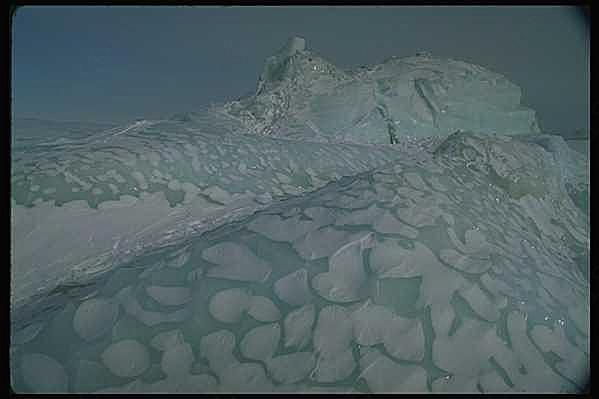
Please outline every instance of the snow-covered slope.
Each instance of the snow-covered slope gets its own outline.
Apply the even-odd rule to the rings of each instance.
[[[459,130],[478,132],[489,134],[522,134],[539,132],[534,111],[520,105],[521,89],[503,76],[476,65],[449,59],[440,59],[424,53],[404,58],[392,58],[382,63],[349,71],[342,70],[307,48],[304,39],[294,37],[276,54],[268,58],[255,95],[225,104],[222,111],[242,122],[248,133],[273,136],[338,142],[349,141],[364,143],[391,143],[401,136],[416,136],[447,135]]]
[[[367,171],[399,158],[403,149],[415,156],[419,147],[415,145],[374,147],[345,144],[334,145],[235,135],[222,131],[220,135],[191,130],[185,122],[163,121],[138,123],[122,129],[115,129],[110,136],[61,145],[39,151],[14,152],[12,159],[11,195],[12,205],[12,285],[11,302],[15,304],[24,302],[33,294],[46,292],[71,277],[83,278],[94,271],[109,269],[144,251],[176,242],[252,212],[275,199],[312,191],[333,180]]]

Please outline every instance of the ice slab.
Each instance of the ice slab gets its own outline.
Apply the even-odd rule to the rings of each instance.
[[[159,333],[152,338],[149,344],[154,348],[160,351],[164,351],[168,348],[179,345],[184,343],[184,339],[183,334],[179,329],[174,329],[176,330],[172,330]]]
[[[426,392],[426,372],[422,367],[409,365],[400,365],[373,348],[364,348],[360,354],[360,374],[366,381],[370,390],[374,393],[391,393],[395,392],[414,393],[421,393]]]
[[[191,290],[187,287],[163,286],[149,286],[145,288],[148,294],[148,295],[161,304],[167,306],[176,306],[183,305],[187,303],[192,300],[191,294]]]
[[[218,376],[221,378],[219,391],[224,393],[231,392],[268,392],[273,389],[273,385],[267,377],[263,366],[257,363],[236,363],[231,365]]]
[[[215,294],[210,300],[209,309],[211,315],[219,321],[227,323],[235,323],[239,321],[248,307],[251,299],[251,296],[248,290],[243,288],[233,288],[231,289],[223,290]]]
[[[330,301],[335,302],[351,302],[360,299],[361,295],[361,289],[367,281],[367,276],[363,264],[363,251],[367,248],[372,245],[373,235],[370,232],[359,239],[343,246],[330,257],[329,264],[329,271],[315,276],[312,281],[312,285],[319,294]]]
[[[46,355],[38,353],[24,355],[21,359],[20,366],[24,381],[33,392],[44,393],[64,393],[68,391],[68,387],[69,381],[68,376],[64,367],[54,359]]]
[[[308,304],[287,314],[284,320],[284,325],[285,347],[297,347],[298,349],[302,349],[306,347],[310,341],[312,330],[316,315],[316,310],[314,304]]]
[[[318,230],[312,231],[299,240],[294,242],[294,248],[305,260],[314,260],[332,255],[341,245],[346,244],[358,238],[360,233],[353,233],[337,230],[331,227],[325,227]]]
[[[111,344],[101,355],[103,363],[114,375],[121,377],[135,377],[140,375],[150,366],[150,359],[149,354],[145,346],[135,340],[124,340]]]
[[[250,300],[247,310],[248,315],[259,321],[264,322],[271,322],[279,320],[281,316],[281,314],[279,310],[276,306],[269,298],[262,296],[253,296]]]
[[[350,315],[346,309],[337,305],[330,305],[321,309],[314,332],[313,342],[315,350],[318,354],[316,366],[312,373],[311,378],[319,382],[333,382],[345,379],[352,373],[356,365],[350,345],[353,337],[352,321]]]
[[[368,300],[352,313],[353,336],[356,343],[363,346],[373,346],[382,343],[388,353],[396,358],[404,360],[417,361],[422,360],[425,350],[425,340],[421,324],[418,320],[403,318],[393,313],[389,308],[382,306],[373,304],[371,300]]]
[[[281,335],[281,326],[277,323],[273,323],[254,328],[248,332],[240,342],[240,348],[242,355],[249,359],[265,361],[273,357],[278,346]]]
[[[222,374],[228,366],[237,362],[237,360],[232,353],[235,346],[235,336],[231,331],[225,330],[220,330],[202,337],[200,341],[200,350],[201,356],[207,359],[211,369],[215,371],[218,375]]]
[[[109,332],[116,321],[119,313],[119,304],[115,301],[111,299],[97,298],[92,298],[80,304],[73,318],[73,327],[76,333],[83,339],[90,341],[100,337]]]
[[[191,309],[187,306],[171,312],[165,312],[149,311],[143,308],[135,296],[133,286],[128,286],[118,292],[115,297],[120,303],[126,313],[134,317],[147,326],[153,326],[164,323],[182,322],[191,316]]]
[[[268,360],[267,365],[269,375],[276,381],[283,384],[291,384],[299,382],[307,377],[314,368],[316,361],[314,354],[311,352],[297,352],[275,357]]]
[[[272,269],[269,264],[255,255],[245,246],[231,242],[224,242],[204,250],[202,254],[203,258],[219,266],[207,270],[205,275],[208,277],[222,278],[241,281],[264,282],[269,278]]]
[[[187,343],[181,343],[177,345],[170,345],[164,350],[161,362],[162,369],[167,376],[172,377],[170,376],[186,375],[188,374],[194,361],[194,354],[191,345]]]
[[[281,278],[274,283],[273,289],[278,298],[292,306],[301,306],[309,302],[312,297],[308,283],[308,274],[307,270],[302,268]]]

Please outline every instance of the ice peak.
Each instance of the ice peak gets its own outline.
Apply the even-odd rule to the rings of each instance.
[[[285,56],[289,57],[293,56],[296,52],[305,51],[306,47],[305,39],[297,36],[292,36],[287,42],[281,51]]]
[[[316,75],[324,76],[329,74],[334,70],[338,70],[335,66],[318,55],[307,49],[305,38],[294,36],[287,40],[284,46],[266,60],[263,72],[258,83],[257,95],[258,94],[285,86],[291,82],[300,86],[310,86]],[[342,71],[338,71],[338,75],[343,75]]]

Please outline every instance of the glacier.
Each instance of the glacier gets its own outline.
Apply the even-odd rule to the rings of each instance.
[[[520,105],[521,90],[504,77],[479,66],[422,53],[352,70],[342,70],[306,47],[305,40],[296,36],[267,60],[253,95],[160,120],[137,120],[127,125],[58,123],[30,120],[14,123],[11,157],[11,329],[10,352],[11,387],[18,392],[385,392],[577,392],[585,388],[590,371],[589,236],[589,157],[559,136],[541,133],[534,111]]]

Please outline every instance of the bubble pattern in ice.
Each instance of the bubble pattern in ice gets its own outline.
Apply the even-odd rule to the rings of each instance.
[[[515,139],[461,133],[449,137],[430,159],[401,159],[394,164],[321,189],[299,201],[289,200],[242,220],[233,227],[226,226],[155,256],[159,259],[184,259],[177,267],[158,266],[150,257],[121,267],[97,286],[96,301],[119,304],[120,309],[82,326],[76,310],[89,300],[74,296],[28,338],[13,342],[11,350],[13,386],[22,391],[51,390],[121,392],[232,392],[236,391],[281,392],[576,392],[587,381],[589,366],[589,280],[577,259],[589,252],[588,219],[560,184],[559,170],[551,160],[551,154],[540,146]],[[61,376],[52,387],[31,376],[38,372]],[[85,383],[91,372],[99,385]],[[245,265],[249,278],[238,278]],[[229,251],[210,250],[224,245]]]

